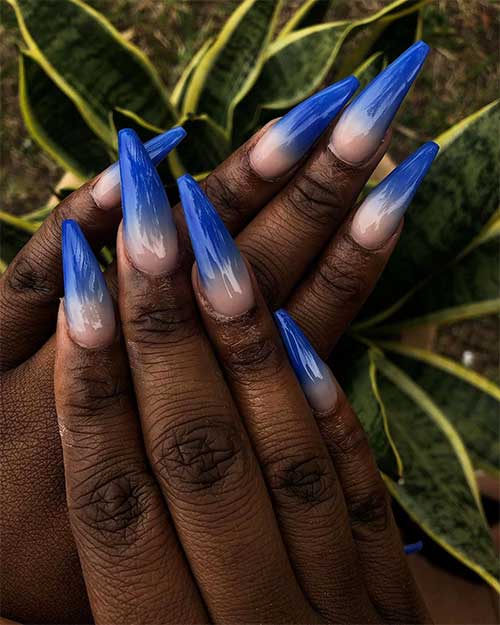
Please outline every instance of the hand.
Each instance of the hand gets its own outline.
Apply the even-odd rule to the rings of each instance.
[[[248,263],[244,260],[216,212],[192,177],[184,176],[178,182],[196,262],[190,281],[192,263],[182,233],[177,233],[163,188],[135,133],[122,130],[119,139],[124,221],[117,240],[118,306],[123,341],[118,338],[113,303],[92,252],[75,221],[62,224],[65,295],[58,322],[55,373],[55,395],[63,450],[69,515],[96,624],[233,623],[420,623],[430,621],[408,568],[387,494],[362,429],[331,373],[285,311],[277,316],[295,371],[290,364],[269,311]],[[128,378],[127,359],[131,370],[135,399]]]
[[[389,145],[387,126],[422,61],[419,57],[387,92],[377,123],[370,121],[371,153],[359,151],[360,165],[349,164],[337,155],[351,130],[326,132],[316,141],[346,100],[334,86],[306,101],[277,123],[263,129],[207,178],[202,186],[255,269],[259,284],[272,308],[284,304],[305,331],[321,355],[325,357],[371,291],[399,236],[401,209],[392,214],[393,231],[381,232],[378,246],[365,247],[349,213],[356,198]],[[10,266],[0,283],[0,306],[3,322],[0,350],[3,402],[2,412],[2,498],[2,596],[5,615],[24,620],[75,622],[87,619],[84,587],[67,521],[59,436],[57,429],[52,387],[54,349],[53,332],[59,296],[62,292],[60,226],[63,218],[75,218],[95,248],[112,240],[120,220],[118,179],[116,167],[71,195],[58,207]],[[349,111],[366,109],[366,100],[378,90],[376,81]],[[346,114],[337,126],[346,128],[352,115]],[[283,169],[272,169],[281,154]],[[180,217],[177,224],[181,234],[186,231]],[[65,593],[59,590],[64,579]]]

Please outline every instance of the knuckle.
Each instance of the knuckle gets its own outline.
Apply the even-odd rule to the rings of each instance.
[[[153,464],[162,479],[171,487],[180,494],[190,495],[226,491],[243,479],[249,462],[247,451],[239,429],[222,418],[203,417],[191,419],[170,427],[167,431],[153,447]]]
[[[354,455],[361,455],[369,450],[369,444],[366,434],[357,418],[347,419],[343,417],[347,411],[345,408],[347,401],[344,396],[338,403],[333,414],[328,414],[326,418],[334,424],[332,439],[332,443],[337,453],[350,458]]]
[[[332,184],[331,179],[317,171],[309,174],[305,173],[298,177],[291,189],[288,198],[293,210],[309,222],[313,221],[319,226],[332,228],[332,216],[338,216],[338,220],[342,217],[345,210],[341,186]]]
[[[24,254],[14,260],[7,273],[6,278],[8,286],[14,291],[20,293],[32,294],[45,299],[55,299],[59,294],[59,284],[45,267],[43,263],[38,262],[34,255]]]
[[[107,414],[112,415],[121,410],[124,403],[129,399],[129,380],[123,372],[118,372],[110,359],[103,358],[102,362],[79,363],[75,365],[68,365],[64,396],[64,412],[84,425],[86,418],[91,425],[95,421],[96,415]]]
[[[241,332],[231,329],[236,338],[229,342],[229,349],[225,351],[224,362],[225,369],[231,378],[243,382],[249,382],[262,378],[268,374],[273,376],[278,374],[285,364],[285,356],[281,347],[273,337],[267,335],[266,331],[259,328],[242,327]]]
[[[366,271],[365,264],[360,262],[359,255],[355,254],[344,254],[341,249],[335,248],[332,252],[326,255],[320,263],[318,270],[318,278],[320,282],[320,292],[326,293],[328,298],[334,297],[337,303],[349,306],[354,306],[359,305],[360,299],[367,291],[368,286],[365,279]]]
[[[128,338],[142,344],[155,344],[167,340],[171,343],[181,342],[197,334],[197,326],[194,308],[192,301],[186,301],[181,297],[176,301],[169,295],[158,297],[158,301],[152,302],[142,296],[135,298],[131,298],[126,322]]]
[[[115,547],[128,546],[138,540],[145,525],[145,521],[152,507],[153,497],[152,483],[148,475],[140,471],[134,472],[125,470],[121,472],[113,471],[110,476],[103,472],[86,479],[80,484],[71,488],[69,498],[69,510],[78,533],[89,534],[102,544]]]
[[[355,494],[351,494],[347,502],[349,516],[353,530],[367,529],[373,532],[382,531],[387,528],[389,516],[389,502],[388,493],[383,483],[377,480],[376,484],[369,484],[365,486],[360,486],[358,490]]]
[[[239,213],[240,201],[238,194],[234,192],[230,173],[226,171],[224,177],[216,170],[209,175],[204,182],[205,190],[208,196],[216,208],[218,212],[224,220],[229,219],[233,215]]]
[[[277,306],[281,303],[282,297],[283,285],[285,281],[286,270],[283,266],[280,255],[276,249],[276,243],[268,233],[261,232],[256,240],[252,240],[251,246],[247,244],[240,245],[241,249],[249,260],[263,296],[266,302],[272,307]],[[271,252],[275,249],[275,253]]]
[[[265,464],[269,473],[271,489],[275,497],[282,506],[291,507],[311,507],[326,503],[333,504],[337,499],[338,486],[326,458],[316,453],[312,452],[298,455],[283,454],[281,458]]]

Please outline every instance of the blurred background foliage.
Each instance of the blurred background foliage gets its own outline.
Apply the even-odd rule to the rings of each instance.
[[[404,5],[423,7],[408,33],[401,21],[396,32],[387,30],[375,44],[390,58],[412,43],[416,35],[429,43],[434,50],[394,125],[395,134],[390,153],[396,163],[426,140],[438,138],[442,151],[409,212],[403,237],[377,289],[351,333],[334,354],[334,364],[341,364],[339,375],[365,427],[390,490],[407,514],[436,542],[498,590],[498,566],[485,519],[474,471],[480,469],[499,477],[498,402],[500,395],[498,363],[498,237],[500,230],[498,207],[498,104],[483,108],[498,97],[500,66],[498,62],[499,20],[498,6],[485,0],[417,2],[401,0]],[[87,0],[89,4],[105,16],[127,40],[147,54],[170,93],[197,51],[220,32],[229,16],[243,4],[236,2],[182,2],[170,0]],[[3,76],[1,130],[2,180],[0,190],[4,214],[23,215],[43,207],[65,172],[33,142],[20,117],[18,102],[18,47],[24,48],[13,11],[3,1],[0,40]],[[321,8],[319,22],[363,19],[390,5],[379,0],[308,0]],[[243,123],[263,97],[262,83],[273,82],[263,72],[265,80],[258,80],[236,112],[233,146],[245,137]],[[285,0],[278,17],[277,33],[305,3]],[[359,39],[347,42],[329,77],[342,72],[343,59],[358,51]],[[200,94],[217,115],[215,88],[207,79]],[[17,0],[29,13],[37,0]],[[282,112],[264,110],[260,123]],[[305,68],[290,62],[284,66],[291,73]],[[195,167],[191,151],[184,165]],[[221,85],[231,88],[231,81],[223,78]],[[69,0],[40,0],[49,3],[63,3]]]

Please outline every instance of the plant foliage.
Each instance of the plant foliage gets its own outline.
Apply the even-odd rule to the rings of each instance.
[[[495,101],[436,138],[442,149],[413,202],[402,238],[380,282],[348,339],[333,356],[348,394],[365,427],[392,495],[431,538],[499,590],[498,570],[474,475],[475,467],[498,475],[500,463],[498,408],[500,387],[494,382],[430,351],[410,347],[397,338],[402,329],[430,322],[442,324],[500,311],[498,292],[498,257],[499,103]],[[80,0],[8,0],[15,10],[25,46],[19,57],[20,103],[26,126],[41,148],[66,169],[83,180],[99,172],[116,157],[116,130],[132,125],[144,140],[180,122],[188,132],[188,137],[169,158],[167,171],[162,171],[167,183],[185,171],[203,177],[267,120],[282,113],[330,80],[355,72],[364,85],[420,34],[423,0],[397,0],[362,20],[323,22],[331,3],[327,0],[307,0],[279,31],[281,2],[273,0],[244,0],[230,17],[217,38],[205,42],[188,65],[170,96],[154,67],[139,49],[127,42],[103,16]],[[2,269],[48,213],[43,209],[21,218],[0,213],[4,234]]]

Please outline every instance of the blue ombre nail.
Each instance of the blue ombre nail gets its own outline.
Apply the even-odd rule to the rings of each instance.
[[[419,41],[409,48],[374,79],[353,101],[343,113],[332,134],[330,147],[335,154],[344,161],[355,164],[363,162],[375,153],[409,89],[416,78],[430,50],[429,46],[424,41]]]
[[[65,298],[64,296],[64,309],[71,335],[76,342],[85,347],[93,348],[111,343],[115,334],[115,322],[114,307],[98,262],[92,250],[86,240],[78,224],[72,220],[65,220],[62,225],[62,254]]]
[[[404,546],[404,553],[407,555],[411,555],[420,552],[423,548],[423,541],[419,541],[417,542],[412,544],[408,544]]]
[[[151,274],[160,274],[172,269],[176,265],[178,249],[177,233],[170,205],[164,187],[151,159],[136,133],[131,128],[119,131],[119,156],[122,202],[124,240],[129,257],[138,269]]]
[[[236,245],[215,209],[197,183],[190,175],[186,174],[177,180],[181,200],[197,265],[200,281],[205,295],[216,311],[227,316],[234,316],[249,310],[254,302],[253,292],[250,277],[245,263]]]
[[[354,76],[350,76],[326,88],[297,105],[283,117],[267,130],[252,150],[250,157],[252,167],[263,179],[274,179],[284,174],[303,157],[358,88],[360,83]]]
[[[362,246],[369,249],[380,247],[392,236],[398,227],[399,223],[438,152],[439,146],[433,142],[428,142],[423,145],[391,172],[366,198],[358,208],[351,224],[351,235]]]
[[[117,161],[108,167],[102,174],[92,190],[95,200],[101,208],[112,208],[118,205],[120,198],[120,183],[119,162]],[[164,158],[186,137],[186,131],[181,127],[175,127],[145,142],[144,146],[155,166],[159,165]]]
[[[291,363],[297,377],[310,404],[315,410],[323,412],[334,407],[337,397],[337,390],[333,376],[325,362],[320,358],[297,324],[287,312],[282,309],[274,313],[280,333]]]

